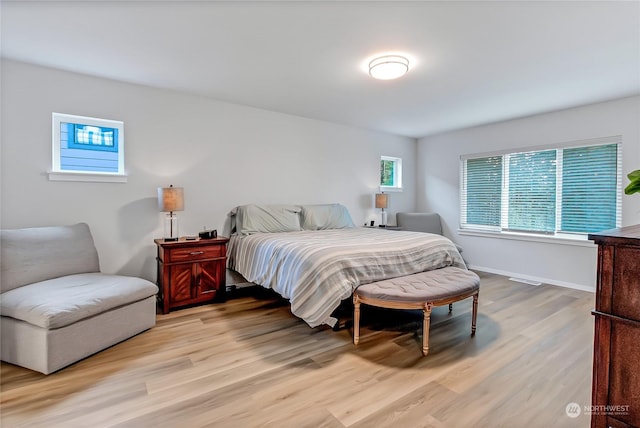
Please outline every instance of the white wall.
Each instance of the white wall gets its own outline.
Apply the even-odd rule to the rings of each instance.
[[[372,202],[379,182],[379,162],[381,154],[403,158],[405,192],[391,194],[390,213],[415,210],[416,140],[221,102],[212,99],[97,78],[10,61],[2,60],[1,221],[2,229],[87,222],[92,230],[104,272],[139,276],[155,281],[155,246],[152,239],[162,236],[162,214],[157,211],[156,188],[171,184],[185,188],[185,211],[178,213],[181,234],[196,234],[204,226],[228,233],[227,213],[235,206],[248,203],[319,203],[340,202],[348,207],[356,224],[381,217]],[[46,176],[51,166],[51,112],[121,120],[125,123],[125,157],[128,183],[51,182]]]
[[[622,135],[624,184],[628,183],[625,174],[640,167],[640,97],[636,96],[608,102],[596,104],[489,125],[471,128],[420,139],[418,143],[417,206],[419,210],[434,211],[442,215],[447,235],[463,246],[465,258],[472,267],[492,272],[538,280],[549,283],[591,289],[595,288],[596,260],[596,246],[574,246],[551,243],[532,242],[473,236],[463,236],[458,233],[459,219],[459,155],[556,143],[618,135]],[[622,226],[640,223],[640,195],[623,196],[622,207]]]

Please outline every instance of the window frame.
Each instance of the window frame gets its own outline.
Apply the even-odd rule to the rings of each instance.
[[[389,192],[403,192],[402,181],[402,158],[382,155],[380,158],[380,170],[382,167],[382,162],[393,162],[394,164],[393,185],[389,186],[382,183],[382,177],[380,174],[379,183],[379,187],[380,191]]]
[[[621,207],[622,189],[622,136],[616,136],[574,141],[556,144],[536,146],[482,153],[460,155],[459,172],[460,202],[459,228],[457,232],[463,235],[490,236],[503,238],[547,242],[552,241],[566,243],[572,245],[590,245],[593,243],[587,240],[589,232],[561,232],[562,194],[563,155],[564,149],[583,148],[616,144],[617,148],[616,173],[616,202],[615,227],[620,227],[622,211]],[[559,155],[556,160],[557,164],[556,177],[556,206],[555,231],[549,234],[544,233],[521,231],[509,231],[508,226],[508,213],[504,213],[508,208],[508,192],[509,188],[504,170],[509,168],[504,163],[509,161],[509,155],[527,152],[536,152],[555,149]],[[502,156],[502,166],[503,170],[501,192],[502,206],[499,226],[490,226],[467,224],[467,191],[465,177],[465,161],[472,159],[486,158]]]
[[[115,120],[97,118],[52,112],[52,165],[48,175],[50,181],[83,181],[106,182],[127,182],[127,176],[125,170],[124,147],[124,122]],[[111,128],[117,130],[117,137],[114,142],[113,147],[106,148],[90,147],[82,147],[83,150],[117,153],[117,172],[76,170],[72,170],[62,169],[61,162],[61,123],[67,123],[72,124],[75,132],[76,125],[94,126],[104,128]]]

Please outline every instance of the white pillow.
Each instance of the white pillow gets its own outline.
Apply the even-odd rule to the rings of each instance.
[[[335,203],[333,204],[303,205],[301,214],[302,220],[302,228],[305,230],[315,230],[334,229],[351,228],[355,226],[346,207],[340,204]]]
[[[246,235],[256,233],[268,233],[297,231],[301,230],[299,214],[301,210],[301,206],[287,205],[260,205],[250,204],[237,207],[235,210],[235,226],[237,234]]]

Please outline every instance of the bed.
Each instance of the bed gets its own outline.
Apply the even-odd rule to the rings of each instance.
[[[334,326],[337,320],[331,315],[344,299],[350,298],[355,288],[362,284],[450,266],[467,268],[456,247],[449,239],[436,234],[402,231],[389,231],[379,228],[355,227],[346,208],[339,204],[317,205],[245,205],[232,210],[232,226],[235,230],[230,239],[228,247],[228,267],[238,272],[250,282],[272,289],[290,302],[292,313],[314,327],[324,324]]]

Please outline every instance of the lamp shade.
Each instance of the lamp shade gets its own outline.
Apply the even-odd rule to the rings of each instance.
[[[388,195],[383,193],[377,193],[375,196],[375,207],[377,208],[381,208],[383,209],[388,207]]]
[[[184,211],[184,197],[183,188],[179,187],[173,187],[172,185],[169,187],[158,187],[158,201],[159,211],[164,212]]]

